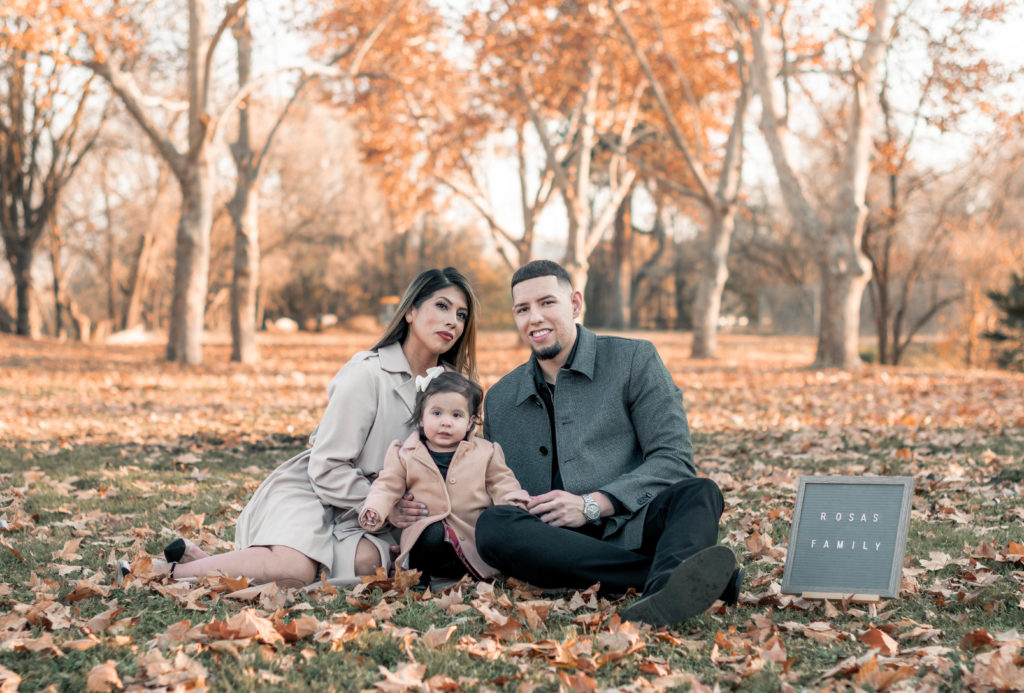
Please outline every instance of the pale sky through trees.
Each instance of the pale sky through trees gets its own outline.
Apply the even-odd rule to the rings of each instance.
[[[289,25],[284,14],[292,9],[270,3],[254,3],[254,30],[262,45],[256,51],[257,73],[308,63],[308,37],[289,29],[287,34],[282,35],[282,27]],[[483,156],[491,203],[499,220],[509,228],[521,230],[523,225],[518,189],[516,165],[513,157],[500,157],[495,150],[503,144],[498,141],[487,146]],[[977,136],[986,134],[984,123],[968,120],[963,125],[963,132],[939,132],[932,127],[917,135],[914,145],[915,156],[924,164],[943,168],[956,166],[962,161]],[[1024,33],[1024,6],[1013,5],[1007,21],[987,28],[991,37],[985,43],[993,60],[1000,62],[1010,71],[1024,71],[1024,50],[1020,50],[1020,38]],[[750,184],[774,184],[774,170],[758,129],[758,105],[755,100],[752,113],[748,117],[744,177]],[[536,252],[540,256],[556,258],[563,252],[566,234],[565,208],[560,198],[555,195],[540,215]],[[467,9],[486,5],[482,0],[432,0],[452,27]],[[483,224],[468,204],[456,199],[450,207],[451,221],[456,223]],[[928,68],[927,56],[922,52],[894,57],[892,65],[911,70]],[[650,227],[652,207],[640,194],[634,204],[634,222],[642,228]],[[265,88],[270,93],[278,93],[282,101],[287,98],[293,77],[283,77]],[[1003,90],[1003,96],[1024,112],[1024,91],[1014,85]],[[530,150],[538,169],[543,166],[544,154],[533,134]],[[800,121],[812,122],[813,117],[798,110],[794,112],[794,133],[801,134]],[[452,58],[459,59],[458,41],[452,41]],[[685,222],[675,232],[686,235],[692,231]],[[230,47],[226,41],[221,47],[222,52]]]

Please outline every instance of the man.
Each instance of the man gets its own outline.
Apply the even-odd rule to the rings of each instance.
[[[532,351],[531,358],[492,386],[485,399],[484,437],[502,445],[509,465],[532,498],[527,510],[506,506],[489,507],[477,521],[477,548],[485,561],[502,572],[540,587],[581,588],[600,581],[603,592],[622,593],[631,587],[642,590],[643,596],[623,612],[622,617],[658,626],[674,624],[705,611],[718,598],[736,604],[743,575],[730,548],[717,544],[718,523],[724,505],[721,492],[712,480],[696,477],[688,425],[679,390],[650,341],[598,335],[576,324],[584,301],[562,266],[542,259],[522,266],[512,277],[513,312],[518,333]]]

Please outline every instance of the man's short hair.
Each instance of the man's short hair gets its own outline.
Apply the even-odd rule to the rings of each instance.
[[[567,271],[559,263],[549,260],[534,260],[520,267],[513,275],[511,281],[510,289],[513,289],[519,283],[527,280],[545,276],[554,276],[560,282],[572,289],[572,281]]]

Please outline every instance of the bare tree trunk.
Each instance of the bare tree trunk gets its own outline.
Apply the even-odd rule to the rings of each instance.
[[[890,0],[874,0],[872,6],[873,24],[859,58],[849,71],[852,88],[842,166],[832,207],[820,216],[815,210],[807,187],[796,170],[784,139],[786,127],[783,111],[776,104],[774,77],[779,68],[769,47],[771,20],[764,0],[741,3],[734,0],[733,4],[745,19],[753,50],[752,77],[762,104],[761,128],[773,160],[785,202],[795,226],[816,248],[822,283],[822,305],[816,362],[819,366],[854,369],[860,365],[858,349],[860,300],[870,275],[870,263],[861,249],[866,217],[865,196],[877,99],[878,67],[888,47],[887,35]],[[822,218],[832,219],[827,225]]]
[[[868,270],[849,272],[837,270],[833,263],[820,267],[822,280],[821,313],[816,358],[816,364],[847,368],[855,368],[860,362],[858,345],[860,304],[864,288],[868,279]],[[839,252],[843,250],[839,241]]]
[[[112,325],[117,322],[117,307],[116,303],[117,283],[115,276],[115,241],[112,227],[108,224],[106,235],[106,259],[105,257],[106,272],[107,317]]]
[[[593,149],[596,140],[593,107],[598,89],[600,69],[592,64],[590,68],[590,75],[588,87],[583,98],[582,113],[582,123],[579,133],[579,151],[576,156],[578,163],[575,180],[571,182],[565,181],[563,195],[568,218],[568,234],[564,265],[572,281],[574,289],[585,293],[589,269],[589,255],[586,248],[586,235],[591,222],[588,191],[592,183],[590,175]],[[579,317],[580,324],[584,322],[585,304]]]
[[[727,258],[735,220],[734,210],[731,206],[725,209],[713,208],[708,228],[707,250],[704,259],[704,265],[699,272],[694,303],[693,326],[693,340],[691,348],[691,358],[714,358],[717,351],[717,322],[720,314],[722,294],[728,277]]]
[[[589,261],[584,257],[571,260],[567,258],[563,263],[566,270],[570,277],[574,289],[584,293],[589,272]],[[581,323],[583,318],[582,312],[579,319]]]
[[[817,364],[850,369],[861,365],[858,346],[860,305],[864,290],[871,276],[871,264],[861,248],[868,211],[865,200],[873,139],[874,115],[877,109],[877,85],[878,63],[885,50],[884,40],[875,29],[869,39],[859,62],[859,79],[855,86],[848,129],[849,135],[833,213],[834,224],[828,227],[828,235],[824,242],[822,268],[822,314],[816,358]],[[874,0],[875,20],[878,25],[885,26],[889,0]]]
[[[239,185],[231,204],[231,211],[235,228],[233,274],[231,294],[231,321],[232,343],[231,360],[244,363],[252,363],[260,360],[256,339],[256,299],[259,282],[260,251],[259,244],[259,197],[254,180],[252,187]],[[242,209],[236,211],[235,204]]]
[[[628,166],[624,154],[616,153],[611,156],[608,166],[609,201],[597,215],[592,212],[590,199],[593,183],[591,174],[598,138],[595,109],[600,85],[601,67],[595,60],[588,64],[587,85],[581,96],[578,127],[573,136],[574,152],[568,160],[558,154],[549,134],[547,125],[537,110],[523,82],[517,86],[544,149],[548,168],[564,202],[567,214],[568,238],[563,263],[573,282],[574,289],[585,293],[590,255],[613,223],[618,207],[631,190],[636,177],[636,171]],[[635,90],[629,103],[629,111],[617,137],[623,150],[628,149],[644,89],[641,85]],[[583,320],[584,307],[578,319]]]
[[[741,86],[736,98],[732,122],[716,187],[712,191],[711,180],[700,159],[700,148],[689,143],[666,97],[665,90],[650,64],[643,49],[639,45],[620,10],[612,0],[608,0],[608,5],[648,80],[667,123],[670,140],[682,155],[695,181],[696,195],[709,213],[708,248],[700,273],[693,311],[694,334],[691,349],[691,358],[714,358],[717,345],[717,325],[721,303],[721,297],[728,275],[726,263],[734,225],[734,217],[740,188],[743,156],[743,133],[751,86],[747,73],[743,47],[737,44],[737,72]]]
[[[256,159],[250,140],[249,104],[246,100],[239,109],[239,125],[237,140],[230,145],[239,175],[234,195],[228,206],[235,230],[230,313],[232,341],[231,360],[244,363],[258,362],[259,355],[256,339],[256,298],[259,281],[260,258],[259,235],[259,196],[258,183],[260,163]],[[239,87],[246,85],[250,78],[252,58],[252,37],[247,11],[243,10],[233,31],[237,46]]]
[[[167,356],[169,360],[190,365],[202,364],[202,344],[210,255],[210,237],[212,218],[213,175],[209,159],[208,118],[206,104],[209,86],[204,66],[214,47],[207,42],[208,0],[189,0],[188,82],[189,104],[188,153],[178,171],[182,195],[181,215],[178,223],[174,290],[171,307]]]
[[[682,330],[692,327],[692,322],[687,313],[686,293],[687,283],[687,272],[682,260],[682,256],[677,247],[674,248],[673,271],[674,305],[675,315],[675,329]]]
[[[51,219],[50,226],[50,242],[54,304],[54,328],[55,336],[59,338],[68,336],[63,316],[64,309],[63,302],[63,278],[60,266],[60,250],[61,246],[60,229],[56,222]]]
[[[872,267],[868,291],[871,302],[876,333],[876,342],[879,364],[888,364],[889,350],[889,316],[891,312],[891,302],[890,291],[891,285],[890,266],[892,229],[887,225],[876,225],[869,221],[865,227],[862,248]],[[885,233],[880,254],[872,251],[872,237],[881,233]]]
[[[979,307],[981,300],[981,288],[977,278],[971,278],[968,294],[967,316],[967,331],[964,360],[966,368],[973,368],[979,359],[978,350],[980,343],[980,332],[978,323]]]
[[[876,271],[872,305],[875,311],[876,340],[878,352],[878,364],[889,365],[889,345],[890,341],[888,316],[891,311],[888,280],[878,281],[879,274]]]
[[[150,260],[154,243],[154,233],[151,227],[146,227],[140,239],[139,248],[133,263],[121,324],[121,329],[131,329],[138,325],[142,322],[143,297],[148,280]]]
[[[191,365],[202,364],[202,342],[210,256],[210,233],[212,222],[213,175],[203,149],[196,164],[189,167],[182,183],[182,211],[178,226],[175,259],[174,290],[171,308],[167,356],[168,360]]]
[[[31,267],[34,255],[34,249],[31,243],[21,243],[12,250],[8,249],[9,257],[13,257],[12,272],[14,276],[16,295],[16,334],[36,338],[40,336],[39,326],[32,316],[30,302],[32,295],[32,286]]]
[[[213,173],[209,159],[209,149],[219,123],[207,109],[212,66],[212,56],[219,39],[245,6],[247,0],[238,0],[227,5],[221,22],[211,39],[208,34],[208,0],[188,0],[189,23],[187,84],[188,98],[188,145],[184,153],[175,146],[167,132],[161,130],[148,112],[144,97],[131,76],[119,69],[113,61],[99,53],[86,65],[107,81],[135,120],[151,140],[178,180],[181,191],[181,208],[176,239],[174,292],[171,305],[166,356],[170,360],[191,365],[202,363],[202,335],[210,256],[210,236],[212,220]]]
[[[264,324],[266,305],[266,292],[263,286],[259,285],[257,288],[255,317],[255,323],[258,330]]]
[[[67,309],[79,341],[88,342],[92,340],[92,322],[88,315],[81,311],[74,299],[69,297],[67,301]]]
[[[620,330],[632,327],[632,317],[631,313],[633,273],[632,258],[632,221],[630,213],[631,197],[625,196],[619,206],[615,217],[612,250],[612,259],[613,281],[612,302],[609,318],[609,327]]]

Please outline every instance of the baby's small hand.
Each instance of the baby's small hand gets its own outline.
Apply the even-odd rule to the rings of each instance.
[[[370,525],[376,525],[378,517],[376,512],[372,509],[368,509],[364,511],[363,518],[363,523]]]

